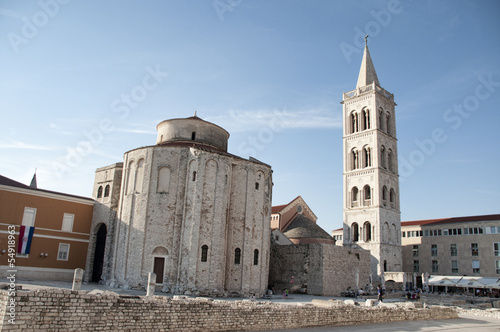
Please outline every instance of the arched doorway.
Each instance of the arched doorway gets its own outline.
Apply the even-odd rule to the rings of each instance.
[[[96,235],[96,241],[95,246],[94,257],[92,277],[92,282],[98,282],[101,280],[102,270],[103,270],[104,256],[106,241],[107,230],[105,225],[103,223],[99,228]]]

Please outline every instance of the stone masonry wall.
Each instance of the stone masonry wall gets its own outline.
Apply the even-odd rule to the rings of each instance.
[[[365,250],[342,247],[331,244],[316,244],[282,245],[273,244],[271,248],[271,254],[269,286],[279,293],[286,288],[294,292],[301,292],[314,295],[338,296],[349,287],[353,289],[365,288],[369,284],[370,262],[370,253]]]
[[[56,289],[42,289],[35,291],[18,292],[15,298],[15,325],[9,323],[9,306],[0,324],[2,331],[20,330],[27,331],[43,330],[84,331],[90,330],[133,331],[230,331],[278,329],[288,329],[301,327],[346,325],[411,320],[444,319],[457,318],[457,312],[454,308],[436,307],[429,309],[416,309],[344,306],[340,307],[317,307],[311,304],[302,306],[275,304],[268,302],[238,301],[234,302],[222,301],[215,301],[205,298],[188,299],[184,298],[152,297],[121,297],[114,293],[106,292],[100,295],[94,295],[85,291],[75,291]],[[10,300],[7,291],[0,291],[0,308],[5,308]]]

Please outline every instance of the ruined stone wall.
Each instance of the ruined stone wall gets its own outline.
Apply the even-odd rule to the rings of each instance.
[[[282,246],[273,244],[271,251],[270,276],[269,285],[279,292],[287,288],[293,292],[301,292],[314,295],[338,296],[349,287],[353,289],[364,288],[369,283],[370,263],[370,253],[364,250],[338,246],[331,244],[314,244],[286,245]]]
[[[70,330],[87,331],[91,330],[122,331],[238,331],[280,329],[290,329],[304,327],[367,324],[396,321],[458,318],[455,308],[435,307],[431,309],[417,309],[345,306],[337,307],[317,307],[311,304],[303,306],[284,305],[267,302],[237,301],[238,302],[216,301],[204,298],[190,299],[159,297],[150,297],[125,298],[106,292],[101,295],[92,295],[85,291],[75,291],[56,289],[41,289],[37,291],[19,291],[15,299],[15,325],[8,323],[11,318],[8,303],[9,299],[7,291],[0,291],[0,308],[7,308],[0,319],[1,331],[18,330]]]

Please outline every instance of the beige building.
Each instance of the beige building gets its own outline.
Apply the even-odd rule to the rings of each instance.
[[[167,120],[158,124],[156,145],[138,148],[125,153],[124,162],[97,169],[93,196],[98,203],[94,212],[86,280],[99,280],[115,287],[145,287],[149,272],[155,272],[159,283],[166,292],[193,294],[205,293],[214,295],[233,292],[242,294],[257,293],[263,294],[267,289],[269,262],[272,179],[272,171],[270,166],[252,158],[244,159],[227,152],[229,133],[220,127],[195,116],[189,118]]]
[[[495,215],[487,215],[402,222],[403,270],[419,274],[426,273],[432,275],[459,276],[500,277],[500,214]]]
[[[344,195],[344,221],[342,238],[344,246],[369,250],[371,254],[371,273],[373,282],[380,282],[384,272],[402,272],[400,207],[399,200],[399,177],[398,173],[396,128],[394,95],[381,87],[367,46],[366,45],[355,90],[343,94],[343,106],[344,132],[343,143],[344,165],[343,181]],[[333,235],[339,240],[339,234]]]
[[[7,277],[15,270],[16,279],[59,280],[69,281],[73,279],[74,269],[79,268],[85,268],[86,254],[89,242],[89,236],[94,204],[93,199],[28,186],[0,175],[0,277]]]

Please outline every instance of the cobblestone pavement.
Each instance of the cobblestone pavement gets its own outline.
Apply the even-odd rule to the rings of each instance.
[[[500,320],[492,318],[481,317],[464,315],[460,315],[460,319],[418,321],[410,321],[362,325],[326,327],[307,328],[288,330],[274,330],[270,332],[273,332],[355,332],[369,331],[372,332],[411,331],[426,332],[444,332],[448,331],[461,332],[500,332]]]

